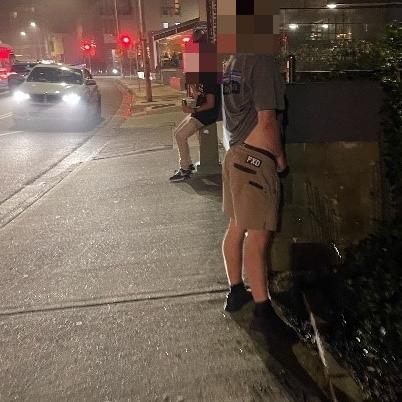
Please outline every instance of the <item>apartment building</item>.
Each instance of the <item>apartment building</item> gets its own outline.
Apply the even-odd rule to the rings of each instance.
[[[89,3],[85,17],[80,24],[82,27],[82,37],[94,40],[96,44],[96,54],[93,58],[93,65],[102,70],[108,70],[119,65],[118,34],[127,34],[133,39],[133,52],[137,43],[139,43],[139,19],[138,0],[96,0]],[[198,18],[199,14],[198,0],[143,0],[146,26],[149,33],[177,25],[192,19]],[[154,49],[151,42],[150,47],[151,59],[154,59],[153,55]],[[131,50],[128,54],[133,57]],[[155,67],[154,62],[151,67]],[[151,36],[147,37],[150,41]]]

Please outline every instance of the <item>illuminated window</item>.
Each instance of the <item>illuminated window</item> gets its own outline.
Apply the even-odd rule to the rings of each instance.
[[[171,16],[176,15],[180,15],[181,13],[180,0],[163,0],[161,10],[162,8],[162,15],[167,15]]]
[[[163,22],[162,24],[163,28],[168,28],[169,27],[169,23],[167,22]]]
[[[181,12],[180,7],[180,0],[174,0],[174,14],[176,15],[180,15]]]

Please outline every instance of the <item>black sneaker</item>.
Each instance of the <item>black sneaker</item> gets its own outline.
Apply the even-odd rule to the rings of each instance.
[[[243,287],[235,291],[232,290],[227,293],[225,302],[224,303],[224,310],[230,312],[234,312],[239,310],[246,304],[253,300],[252,293]]]
[[[254,309],[253,317],[251,321],[250,328],[256,331],[263,332],[269,331],[272,327],[272,325],[278,317],[275,312],[272,306],[271,302],[266,302],[262,307],[262,303]]]
[[[189,166],[189,170],[191,171],[195,171],[196,169],[195,165],[194,164],[190,164]]]
[[[173,182],[180,182],[190,178],[191,176],[191,170],[185,170],[180,168],[180,169],[175,171],[174,175],[169,178],[170,181]]]

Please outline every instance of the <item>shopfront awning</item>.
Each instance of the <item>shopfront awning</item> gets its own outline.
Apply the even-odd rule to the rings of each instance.
[[[174,26],[157,31],[152,32],[151,34],[153,41],[155,41],[163,39],[182,33],[192,30],[197,29],[207,29],[207,23],[199,20],[199,18],[195,18],[197,19],[190,20]]]

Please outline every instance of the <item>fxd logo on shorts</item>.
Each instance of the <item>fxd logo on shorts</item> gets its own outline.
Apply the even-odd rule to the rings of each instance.
[[[250,155],[248,155],[247,158],[246,163],[248,163],[256,167],[260,167],[262,162],[258,159]]]

